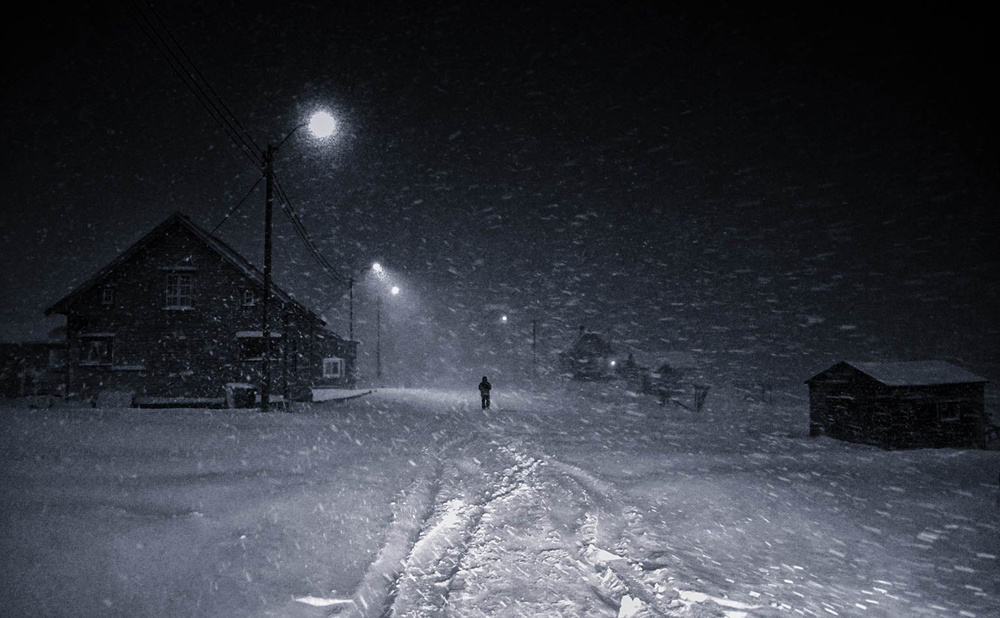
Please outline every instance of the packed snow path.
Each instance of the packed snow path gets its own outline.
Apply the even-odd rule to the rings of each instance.
[[[716,389],[701,416],[612,388],[578,387],[528,395],[496,390],[493,410],[481,411],[475,392],[383,391],[347,403],[304,406],[287,415],[224,411],[6,410],[0,433],[3,482],[0,604],[13,615],[72,616],[732,616],[1000,616],[998,451],[888,451],[808,437],[803,406],[797,400],[761,405]]]

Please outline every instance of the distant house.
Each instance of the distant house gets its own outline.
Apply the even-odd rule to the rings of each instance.
[[[227,384],[240,383],[260,386],[264,347],[260,301],[264,292],[262,273],[231,248],[180,213],[175,213],[77,288],[46,310],[46,314],[63,314],[67,318],[65,388],[68,397],[94,401],[102,391],[131,392],[134,402],[194,400],[223,401]],[[273,395],[296,399],[309,399],[313,387],[352,386],[357,344],[330,331],[323,319],[272,284],[268,326],[272,340],[271,372]]]
[[[811,435],[825,434],[847,441],[871,444],[889,448],[952,447],[984,446],[988,427],[984,404],[985,379],[949,363],[940,361],[892,362],[846,362],[841,362],[806,380],[809,390]]]
[[[601,380],[615,378],[614,349],[606,340],[596,333],[586,331],[585,327],[581,326],[577,338],[569,349],[561,354],[561,362],[564,372],[570,375],[574,380]]]

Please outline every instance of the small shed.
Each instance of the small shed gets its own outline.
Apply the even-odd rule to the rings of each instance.
[[[887,448],[961,447],[985,447],[988,424],[984,403],[986,379],[943,361],[873,362],[842,361],[805,381],[809,388],[810,435],[826,435],[847,441],[875,445]]]

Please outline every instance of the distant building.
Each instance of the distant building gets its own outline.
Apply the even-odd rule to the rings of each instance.
[[[264,291],[262,273],[230,247],[179,213],[175,213],[77,288],[46,310],[46,314],[63,314],[67,318],[65,388],[68,397],[94,401],[104,391],[132,393],[134,403],[161,401],[224,401],[227,383],[260,386],[264,347],[260,301]],[[357,344],[330,331],[323,319],[272,284],[269,320],[272,349],[271,371],[273,395],[296,399],[310,399],[312,388],[352,386]]]
[[[614,348],[602,337],[596,333],[586,331],[585,327],[581,326],[577,338],[569,349],[561,354],[561,362],[564,372],[576,380],[603,380],[615,377]]]
[[[984,393],[987,380],[949,363],[940,361],[892,362],[846,362],[841,362],[806,380],[809,390],[811,435],[828,435],[847,441],[876,445],[889,448],[950,447],[981,447],[985,445],[988,426],[984,403]]]

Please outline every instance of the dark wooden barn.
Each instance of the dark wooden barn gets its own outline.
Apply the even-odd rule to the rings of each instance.
[[[264,351],[261,302],[264,290],[262,273],[231,248],[180,213],[175,213],[94,275],[45,312],[66,315],[66,396],[94,402],[102,392],[129,393],[137,404],[225,401],[227,386],[231,392],[234,385],[260,386]],[[324,319],[272,284],[269,329],[272,340],[271,369],[273,396],[309,400],[313,388],[352,387],[357,342],[345,340],[328,328]]]
[[[826,435],[847,441],[869,444],[890,448],[955,447],[985,447],[988,424],[984,403],[984,393],[987,380],[949,363],[940,361],[884,362],[846,362],[841,362],[806,380],[809,390],[811,435]]]

